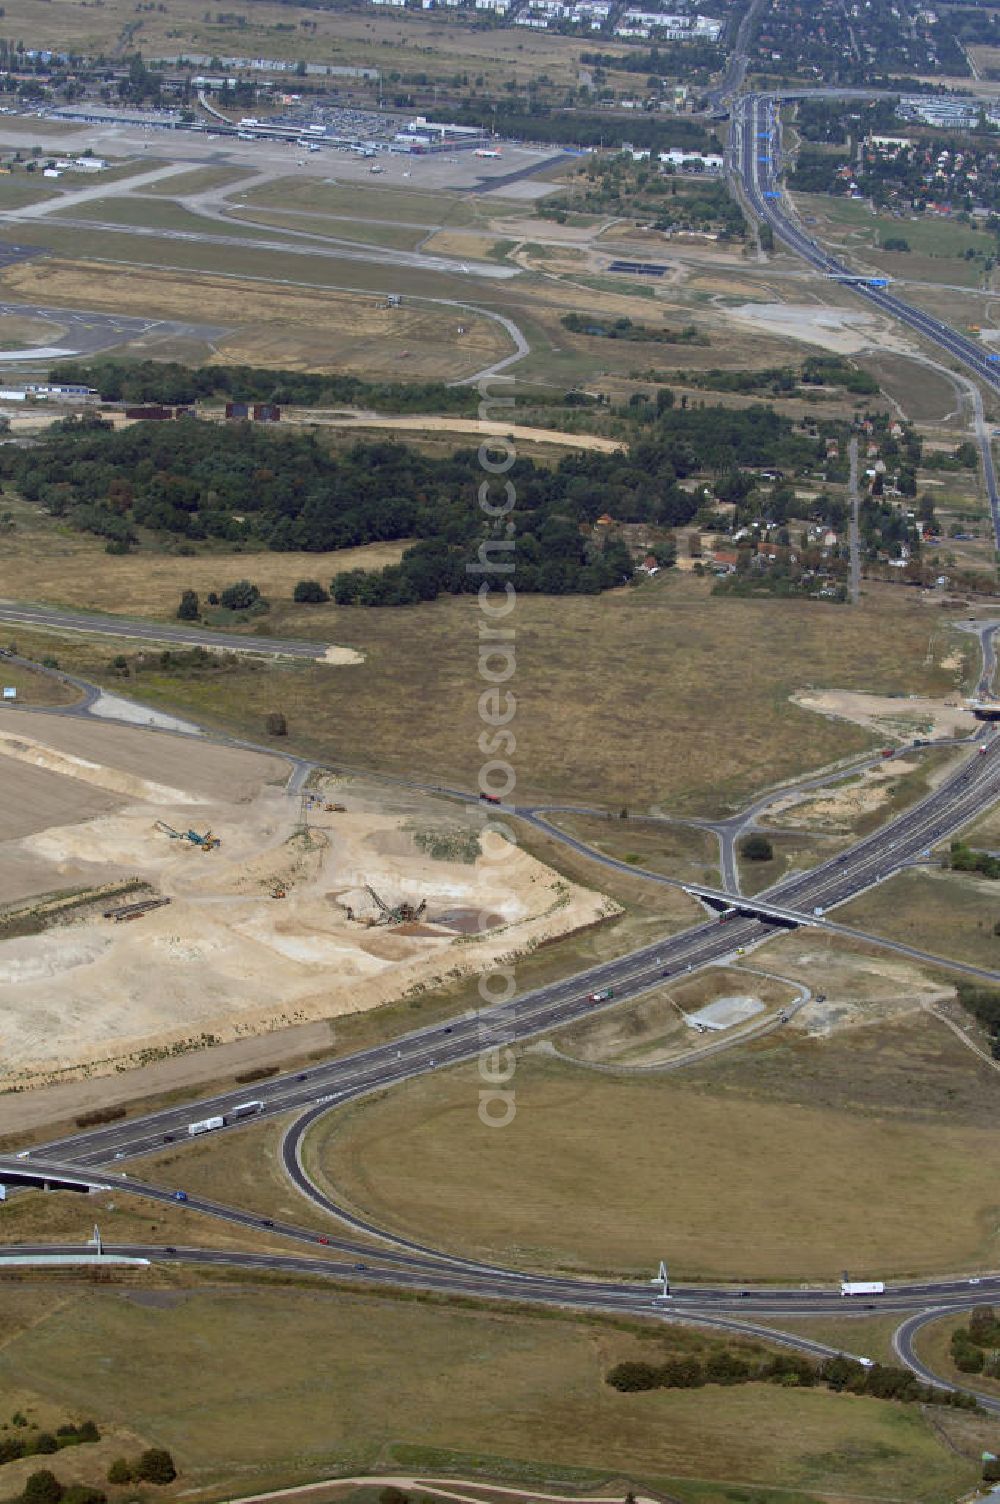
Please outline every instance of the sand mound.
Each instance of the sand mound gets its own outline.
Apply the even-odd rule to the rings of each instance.
[[[40,742],[0,730],[0,753],[35,766],[133,799],[159,803],[196,804],[202,802],[198,796],[53,748]]]

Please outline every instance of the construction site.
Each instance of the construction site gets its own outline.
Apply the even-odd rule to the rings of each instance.
[[[301,790],[284,758],[199,741],[195,758],[188,738],[138,727],[24,710],[6,720],[0,732],[0,761],[9,794],[0,818],[0,993],[4,1019],[0,1088],[19,1089],[166,1060],[208,1044],[240,1040],[371,1008],[433,987],[615,912],[603,895],[576,887],[486,829],[489,812],[406,789],[313,773]]]

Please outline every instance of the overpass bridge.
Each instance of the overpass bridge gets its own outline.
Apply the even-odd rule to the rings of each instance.
[[[111,1189],[106,1173],[92,1172],[71,1167],[31,1160],[29,1155],[13,1157],[0,1155],[0,1186],[6,1188],[35,1188],[45,1190],[66,1190],[84,1194]]]
[[[718,913],[724,918],[752,918],[788,927],[796,927],[813,924],[815,920],[813,915],[761,899],[752,898],[702,885],[683,884],[682,891]]]

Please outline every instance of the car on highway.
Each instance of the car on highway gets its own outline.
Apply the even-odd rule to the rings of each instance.
[[[180,1190],[173,1192],[173,1199],[179,1202],[187,1202],[189,1198],[186,1192]]]
[[[330,1242],[329,1238],[325,1236],[321,1236],[316,1240],[321,1244],[329,1246]]]
[[[268,1218],[261,1218],[261,1225],[265,1227],[272,1227],[273,1229],[274,1224],[273,1220]]]
[[[613,998],[614,992],[612,988],[605,988],[588,995],[587,1001],[592,1004],[596,1004]]]

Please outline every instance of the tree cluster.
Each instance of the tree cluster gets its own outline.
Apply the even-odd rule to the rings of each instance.
[[[959,1002],[991,1036],[991,1049],[994,1059],[1000,1059],[1000,989],[980,986],[960,981],[957,985],[957,997]]]
[[[58,1427],[55,1433],[40,1431],[31,1435],[23,1434],[27,1427],[22,1417],[15,1416],[14,1425],[21,1434],[13,1434],[0,1437],[0,1464],[32,1456],[52,1455],[67,1447],[100,1441],[100,1432],[93,1421],[86,1421],[79,1425],[68,1424]]]
[[[967,1326],[956,1328],[951,1337],[951,1354],[956,1367],[963,1373],[981,1373],[990,1377],[1000,1377],[1000,1322],[992,1306],[980,1306],[973,1309]]]
[[[720,391],[745,392],[768,391],[773,395],[792,394],[802,386],[813,387],[835,386],[859,395],[876,395],[879,391],[878,382],[868,373],[860,370],[845,358],[839,356],[819,357],[809,357],[800,367],[786,366],[744,370],[712,369],[682,373],[677,379],[685,385]]]
[[[283,433],[243,424],[223,428],[196,420],[167,424],[138,424],[117,432],[88,420],[65,420],[33,449],[0,451],[0,471],[26,498],[81,529],[136,542],[140,527],[194,541],[254,542],[276,550],[328,551],[386,539],[416,539],[399,564],[380,572],[338,574],[331,589],[339,603],[408,604],[447,592],[478,591],[486,563],[502,557],[514,567],[502,575],[523,591],[596,593],[631,577],[631,556],[620,539],[600,537],[592,525],[607,511],[619,522],[646,522],[669,528],[692,521],[700,502],[678,482],[701,471],[724,476],[744,466],[810,467],[822,459],[824,448],[819,429],[807,434],[769,408],[673,407],[673,394],[663,389],[654,403],[641,397],[630,408],[641,434],[628,452],[571,454],[552,467],[517,459],[494,489],[493,504],[512,496],[511,512],[490,520],[478,502],[484,476],[477,449],[434,459],[400,443],[359,443],[335,455],[313,434]],[[234,610],[261,610],[257,588],[245,580],[219,593],[218,605]],[[199,605],[193,591],[181,603],[188,620]]]
[[[372,382],[348,375],[317,374],[243,366],[210,365],[194,368],[173,362],[145,361],[121,361],[104,357],[91,363],[67,362],[51,367],[48,379],[55,383],[82,384],[97,390],[104,401],[174,406],[212,400],[316,406],[362,405],[400,414],[425,412],[463,414],[475,414],[478,398],[473,388],[448,386],[444,383]]]
[[[901,1401],[953,1406],[964,1409],[976,1409],[975,1398],[922,1384],[908,1370],[880,1364],[866,1366],[846,1357],[831,1357],[817,1363],[792,1352],[756,1357],[717,1347],[704,1358],[685,1356],[657,1365],[639,1361],[621,1362],[608,1372],[605,1382],[622,1392],[639,1392],[662,1388],[695,1388],[713,1384],[730,1386],[751,1383],[773,1383],[788,1387],[825,1387],[833,1391]]]
[[[571,311],[561,318],[561,324],[572,332],[583,333],[590,336],[640,343],[645,342],[707,346],[709,338],[692,324],[681,329],[657,328],[635,323],[628,317],[621,317],[607,324],[600,324],[593,319]]]
[[[108,1482],[120,1485],[138,1482],[164,1486],[174,1481],[177,1476],[177,1470],[170,1452],[163,1448],[149,1448],[141,1453],[139,1457],[130,1461],[124,1458],[114,1459],[108,1470]]]
[[[1000,879],[1000,859],[988,852],[972,848],[963,840],[953,840],[950,846],[948,865],[952,870],[975,873],[992,880]]]

